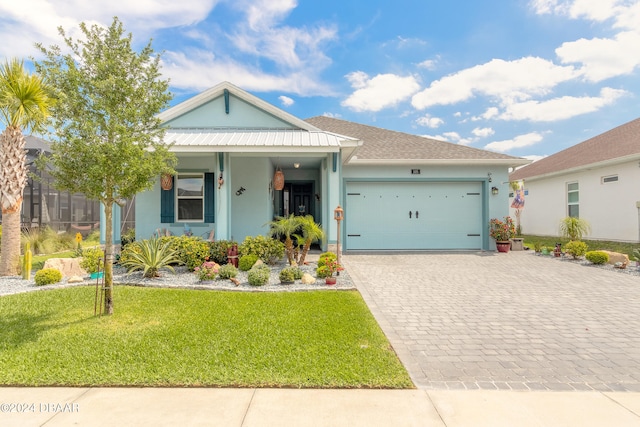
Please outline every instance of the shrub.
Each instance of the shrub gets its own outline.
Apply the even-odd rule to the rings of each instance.
[[[218,240],[220,241],[209,242],[209,259],[221,265],[227,264],[228,260],[227,255],[229,251],[227,250],[238,243],[234,241],[224,240]]]
[[[632,259],[638,262],[640,262],[640,248],[636,249],[634,249],[632,253]]]
[[[249,270],[248,277],[248,283],[253,286],[262,286],[268,283],[270,276],[270,268],[263,264],[262,265],[256,266]]]
[[[609,256],[607,253],[600,251],[590,251],[585,253],[585,258],[592,263],[598,265],[607,263],[609,260]]]
[[[187,267],[189,271],[194,271],[194,269],[202,264],[209,256],[209,244],[200,237],[196,236],[190,236],[182,235],[180,236],[169,236],[161,237],[160,240],[169,242],[169,246],[171,250],[176,252],[176,256],[178,263],[182,263]]]
[[[304,273],[303,272],[300,268],[296,267],[292,267],[294,274],[294,278],[295,280],[299,280],[302,279]]]
[[[131,250],[124,262],[121,255],[120,264],[129,270],[129,272],[143,270],[143,277],[150,278],[157,277],[160,269],[165,268],[174,271],[171,265],[180,263],[175,250],[171,246],[170,242],[159,238],[154,238],[129,244],[125,250],[136,245],[140,249],[136,250]]]
[[[218,271],[218,278],[221,279],[227,279],[234,278],[236,277],[238,273],[238,269],[232,264],[221,265]]]
[[[296,267],[286,267],[281,270],[279,274],[279,278],[281,282],[294,282],[296,279],[296,271],[294,270],[300,270]]]
[[[240,257],[239,259],[238,266],[241,271],[249,271],[254,265],[257,261],[259,259],[257,255],[253,254],[248,254],[250,255],[245,255]]]
[[[584,256],[588,248],[587,244],[581,241],[569,241],[565,246],[565,251],[569,254],[575,259],[580,258],[578,257]]]
[[[35,277],[35,284],[38,286],[42,286],[56,283],[62,281],[62,275],[60,271],[56,269],[52,268],[48,268],[46,269],[42,269],[36,272]]]
[[[121,235],[121,249],[123,249],[128,245],[134,242],[135,242],[135,228],[130,228],[132,229],[128,229],[125,233]],[[87,241],[89,238],[88,236]]]
[[[560,231],[563,236],[570,239],[572,241],[579,241],[586,235],[590,232],[590,227],[589,223],[585,220],[580,218],[572,217],[565,217],[560,224]]]
[[[195,268],[195,271],[200,281],[210,281],[215,279],[220,269],[220,265],[212,261],[206,261],[200,266]]]
[[[99,264],[104,258],[104,253],[98,246],[93,248],[87,248],[82,251],[82,260],[80,261],[80,265],[83,269],[89,273],[94,273],[99,271]]]
[[[122,249],[118,262],[121,265],[123,265],[134,258],[134,254],[141,254],[142,252],[139,242],[133,242]]]
[[[331,252],[325,252],[320,255],[318,262],[318,267],[324,266],[330,261],[337,261],[337,256],[335,253]]]
[[[284,244],[278,240],[260,235],[253,237],[247,236],[242,244],[238,248],[238,252],[239,256],[251,255],[255,255],[264,262],[269,264],[273,264],[278,260],[282,258],[284,254]]]

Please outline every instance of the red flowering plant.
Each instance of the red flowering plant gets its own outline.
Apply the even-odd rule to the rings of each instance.
[[[498,242],[508,241],[515,235],[516,231],[514,223],[511,217],[506,216],[503,221],[496,218],[491,219],[489,226],[490,232],[490,236]]]
[[[202,265],[193,269],[198,276],[200,281],[210,281],[215,279],[219,271],[220,267],[218,264],[212,261],[205,261]]]

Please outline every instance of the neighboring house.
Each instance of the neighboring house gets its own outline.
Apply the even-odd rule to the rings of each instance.
[[[559,236],[559,224],[562,219],[569,216],[585,219],[591,226],[591,232],[588,237],[594,239],[633,242],[640,242],[640,119],[637,119],[519,169],[509,175],[512,181],[524,180],[525,204],[521,214],[521,223],[524,234]]]
[[[344,221],[341,225],[341,243],[344,250],[489,249],[493,244],[487,235],[489,218],[508,215],[508,168],[526,164],[527,160],[426,138],[325,117],[317,117],[304,121],[230,84],[226,81],[164,112],[159,116],[168,129],[165,138],[178,157],[177,174],[172,180],[171,189],[161,189],[160,178],[153,190],[138,194],[136,202],[136,233],[138,239],[150,237],[157,229],[166,229],[175,234],[182,234],[186,226],[195,235],[207,236],[214,230],[215,238],[242,241],[245,237],[268,233],[268,223],[276,217],[292,214],[311,214],[328,234],[322,248],[335,247],[338,232],[333,210],[340,204],[344,209]],[[274,174],[280,170],[285,174],[283,190],[274,190]],[[497,196],[491,190],[494,186],[500,190]]]

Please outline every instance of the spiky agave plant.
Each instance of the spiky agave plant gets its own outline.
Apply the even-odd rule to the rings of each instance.
[[[152,278],[160,276],[158,273],[163,267],[175,273],[175,271],[171,264],[180,264],[181,260],[178,258],[175,250],[171,249],[169,241],[163,241],[155,237],[150,239],[135,242],[129,245],[134,245],[138,247],[139,251],[131,250],[127,258],[122,264],[130,272],[142,270],[144,278]]]

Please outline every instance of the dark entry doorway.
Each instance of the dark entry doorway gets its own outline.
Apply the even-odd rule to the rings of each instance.
[[[285,188],[283,193],[289,193],[288,202],[288,212],[297,215],[314,215],[315,210],[314,199],[314,182],[294,182],[290,183],[285,183]],[[286,206],[287,198],[285,197],[282,204]]]

